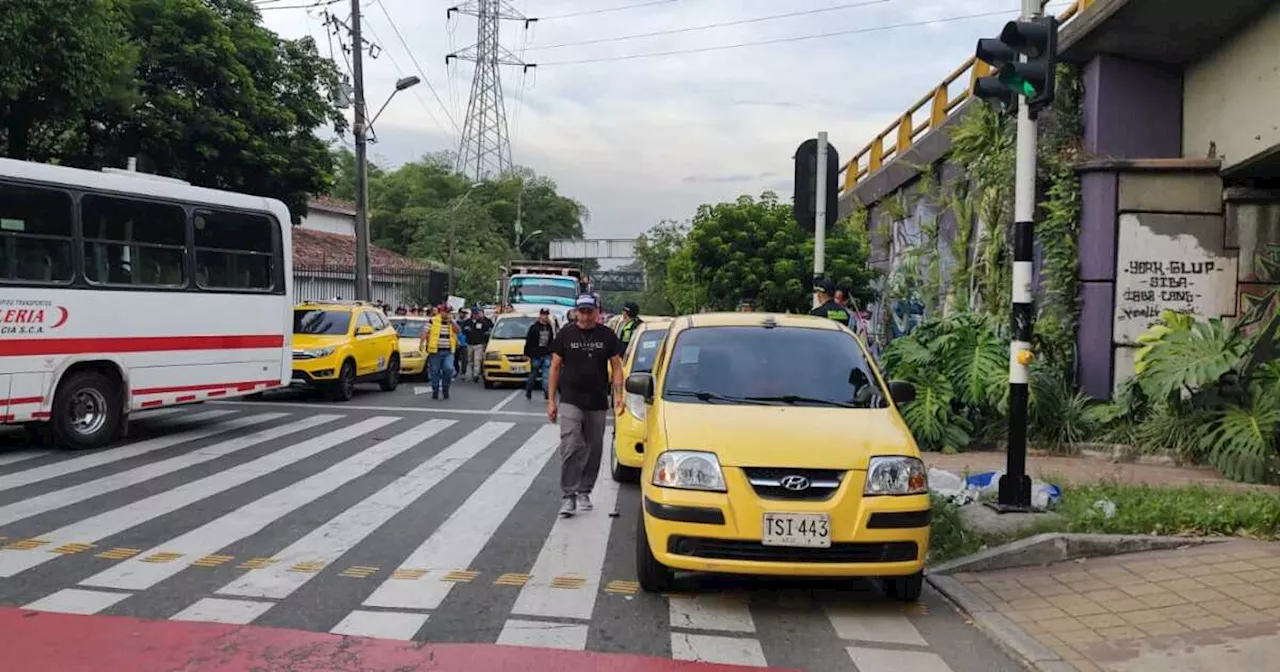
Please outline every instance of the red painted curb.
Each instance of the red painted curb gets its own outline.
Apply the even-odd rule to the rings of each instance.
[[[480,644],[435,644],[356,637],[264,627],[50,613],[0,608],[0,638],[5,642],[0,653],[5,670],[39,670],[43,672],[100,672],[104,670],[128,670],[134,672],[378,672],[382,671],[449,672],[582,672],[587,669],[620,672],[758,672],[761,668],[677,661],[663,658]]]

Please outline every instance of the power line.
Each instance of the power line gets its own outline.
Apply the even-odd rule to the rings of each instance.
[[[342,1],[343,0],[317,0],[311,4],[299,5],[288,5],[282,6],[278,5],[264,6],[260,5],[256,6],[259,11],[288,10],[293,9],[315,9],[330,6]]]
[[[529,47],[530,52],[568,47],[632,40],[659,36],[679,34],[719,28],[751,24],[783,19],[820,14],[834,11],[866,7],[895,1],[893,0],[863,0],[861,1],[813,9],[796,11],[759,17],[706,24],[652,32],[597,39]]]
[[[879,32],[903,28],[914,27],[996,16],[1004,16],[1017,13],[1014,9],[974,14],[873,27],[756,41],[751,41],[733,44],[672,50],[667,51],[550,62],[540,62],[538,67],[620,61],[709,52],[821,39],[859,34]]]
[[[414,96],[423,107],[428,116],[435,125],[447,135],[449,131],[438,119],[424,98],[421,97],[415,89],[412,92]],[[400,77],[404,77],[404,71],[391,52],[385,50],[387,56],[390,61],[392,66]],[[382,40],[370,24],[366,23],[364,27],[374,38],[376,42],[381,42]],[[373,130],[372,123],[369,128]]]
[[[461,129],[458,124],[432,84],[399,30],[397,25],[390,15],[382,0],[376,0],[376,3],[389,23],[396,37],[404,49],[426,85],[456,131],[460,133]]]
[[[631,4],[598,9],[573,12],[539,17],[540,22],[541,20],[559,19],[583,16],[600,14],[666,4],[681,1],[679,0],[648,0],[650,1]]]

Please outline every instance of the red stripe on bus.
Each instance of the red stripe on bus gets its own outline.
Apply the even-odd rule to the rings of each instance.
[[[158,406],[162,405],[165,402],[162,400],[151,400],[140,403],[142,408],[146,408]]]
[[[256,335],[180,336],[146,337],[112,337],[0,340],[0,356],[31,356],[100,353],[130,353],[178,351],[257,349],[283,347],[284,337],[278,334]]]
[[[212,390],[226,390],[232,388],[239,390],[251,389],[259,385],[279,385],[279,379],[261,381],[227,382],[222,383],[146,388],[134,389],[134,396],[179,392],[186,392]]]
[[[197,398],[196,395],[184,395],[176,398],[175,402],[179,403],[193,401]]]
[[[42,419],[51,417],[51,412],[38,411],[31,414],[33,418]]]
[[[41,397],[26,397],[22,398],[0,399],[0,405],[8,404],[9,405],[20,405],[41,403],[44,399]]]
[[[211,397],[218,396],[222,396],[228,393],[226,389],[220,389],[218,390],[213,390],[209,392],[207,396]]]

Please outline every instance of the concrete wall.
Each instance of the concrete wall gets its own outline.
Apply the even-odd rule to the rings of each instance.
[[[1213,145],[1226,172],[1280,146],[1280,4],[1276,4],[1271,10],[1203,58],[1185,68],[1183,155],[1189,158],[1205,158]]]
[[[355,216],[328,212],[313,207],[308,214],[302,218],[299,226],[306,229],[351,236],[355,235]]]

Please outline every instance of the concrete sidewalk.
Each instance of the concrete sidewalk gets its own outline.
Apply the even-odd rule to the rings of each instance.
[[[1260,672],[1280,669],[1280,542],[1235,540],[1192,548],[1131,554],[1048,565],[941,577],[939,585],[998,639],[1044,672],[1092,671],[1125,672]]]

